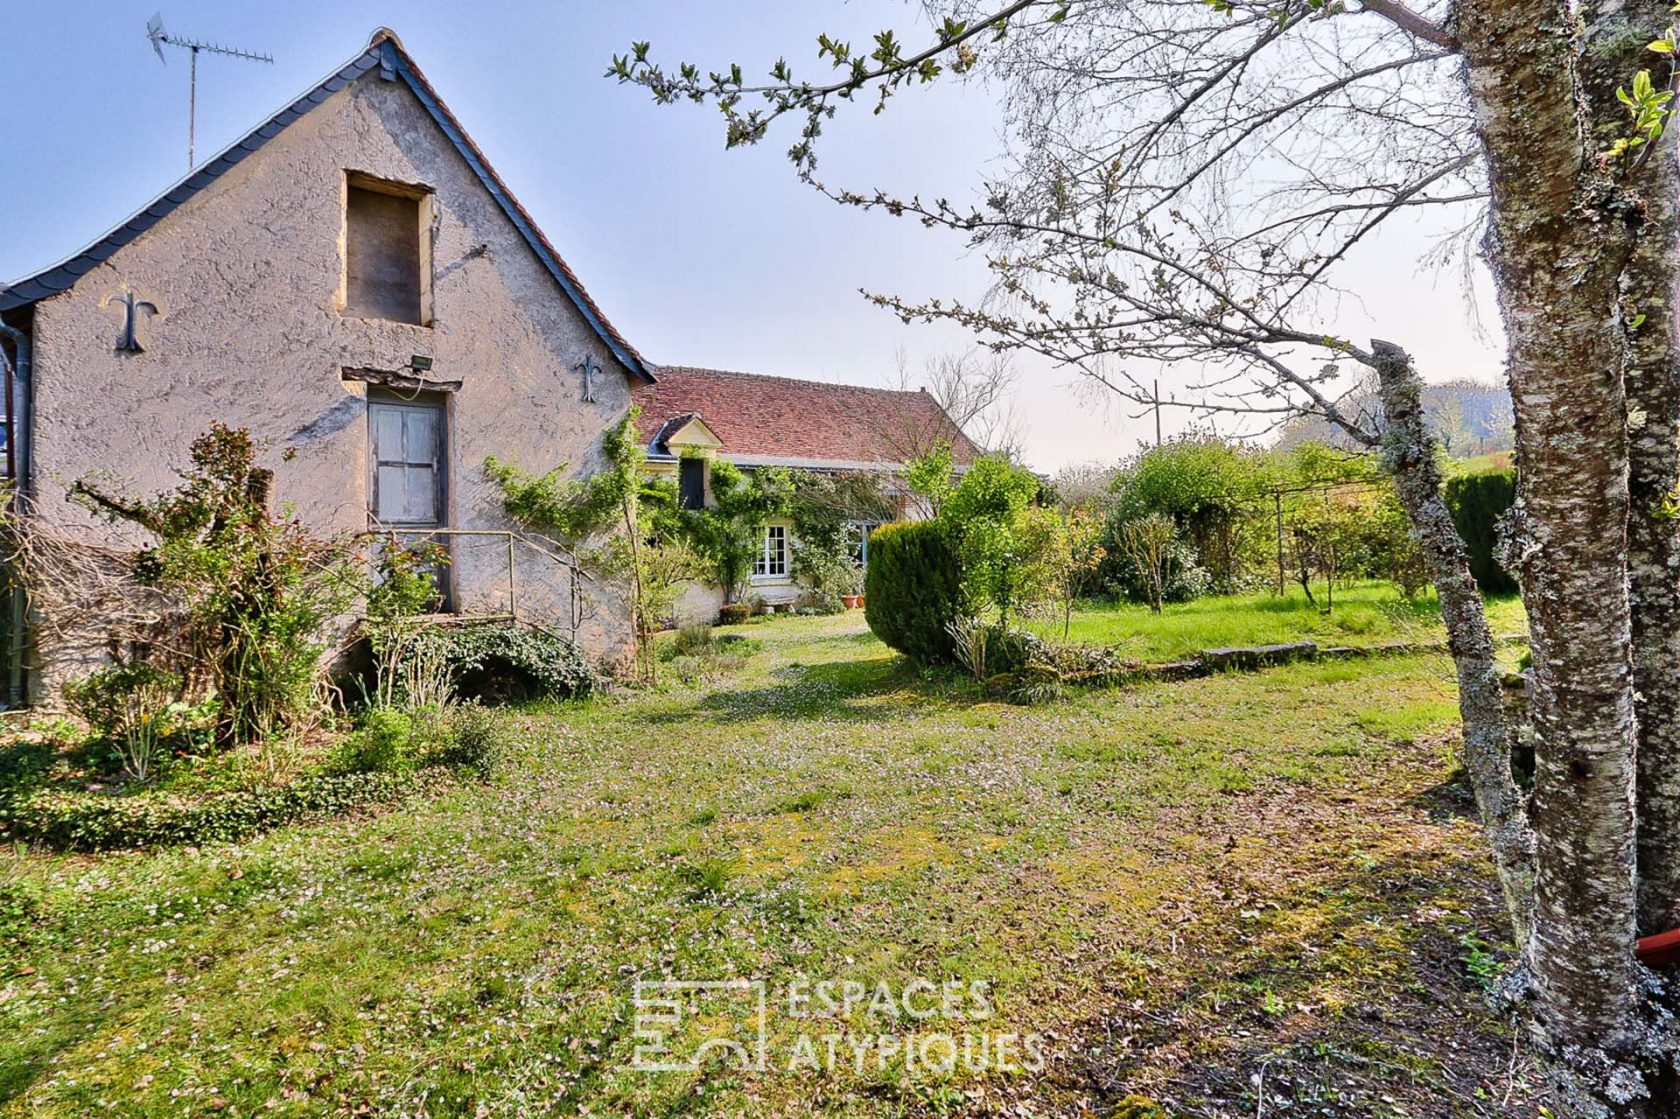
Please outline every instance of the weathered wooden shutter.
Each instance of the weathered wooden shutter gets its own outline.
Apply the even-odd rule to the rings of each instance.
[[[681,506],[686,509],[703,509],[705,502],[705,462],[697,458],[683,458],[679,465],[679,498]]]
[[[439,527],[444,524],[444,410],[439,403],[370,399],[368,404],[372,466],[370,512],[378,523],[392,526]]]

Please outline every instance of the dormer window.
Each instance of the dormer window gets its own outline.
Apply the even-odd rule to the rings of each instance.
[[[347,179],[344,230],[344,315],[423,325],[430,323],[430,193],[422,188],[380,181],[352,173]]]

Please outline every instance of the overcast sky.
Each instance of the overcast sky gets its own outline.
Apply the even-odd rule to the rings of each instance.
[[[273,66],[210,56],[199,59],[198,150],[202,161],[361,50],[374,27],[389,25],[618,328],[651,360],[864,384],[890,383],[900,350],[917,369],[927,356],[970,344],[956,327],[907,326],[863,301],[858,288],[914,296],[978,296],[988,284],[985,267],[952,235],[837,207],[797,182],[785,157],[785,130],[755,149],[725,152],[715,109],[654,106],[641,90],[601,78],[610,57],[636,39],[650,39],[659,59],[742,64],[753,74],[780,55],[811,74],[818,31],[860,41],[882,26],[910,27],[916,10],[901,0],[500,0],[496,3],[295,1],[284,5],[233,5],[205,0],[77,0],[68,4],[1,0],[8,112],[0,117],[0,278],[13,279],[67,256],[131,213],[185,172],[188,60],[177,52],[160,65],[143,32],[158,3],[170,32],[273,54]],[[965,199],[1001,149],[995,97],[983,86],[942,83],[895,100],[886,114],[842,113],[822,142],[820,173],[834,185]],[[1407,344],[1429,378],[1498,376],[1498,351],[1476,330],[1457,272],[1420,273],[1416,263],[1431,230],[1410,226],[1370,242],[1352,265],[1359,298],[1328,312],[1325,329],[1357,338],[1381,335]],[[1071,372],[1023,359],[1020,394],[1029,462],[1041,470],[1129,453],[1154,425],[1080,387]]]

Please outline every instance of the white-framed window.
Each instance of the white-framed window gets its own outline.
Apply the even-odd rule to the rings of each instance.
[[[769,525],[764,527],[759,554],[755,560],[753,573],[754,577],[785,577],[788,572],[788,546],[786,525]]]

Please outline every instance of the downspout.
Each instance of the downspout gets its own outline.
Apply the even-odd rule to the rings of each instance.
[[[5,397],[7,429],[6,472],[12,484],[9,500],[13,516],[24,510],[23,498],[31,467],[28,442],[32,427],[30,414],[32,399],[32,343],[30,334],[0,320],[0,336],[12,342],[17,356],[6,371]],[[25,647],[26,604],[22,583],[12,579],[8,596],[9,628],[7,707],[15,709],[25,704],[26,692],[23,664]],[[16,398],[19,385],[23,390],[22,408]]]

